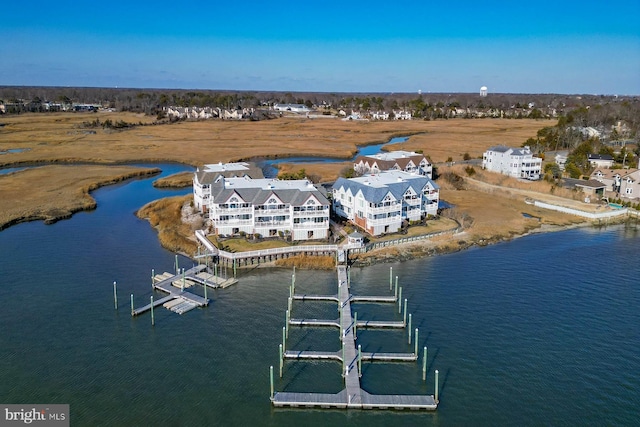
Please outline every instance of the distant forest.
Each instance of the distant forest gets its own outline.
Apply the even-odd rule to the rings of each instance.
[[[453,112],[474,110],[488,112],[508,112],[510,118],[524,117],[537,119],[552,118],[559,123],[540,132],[535,145],[545,145],[547,149],[575,148],[577,141],[569,135],[576,133],[566,131],[582,127],[592,127],[598,129],[608,138],[621,139],[637,142],[640,135],[640,96],[577,95],[555,94],[489,94],[483,97],[478,93],[342,93],[190,90],[118,88],[28,87],[0,86],[0,104],[5,104],[5,113],[46,112],[46,104],[90,104],[121,111],[127,111],[162,116],[164,108],[169,106],[188,107],[215,107],[230,110],[250,108],[263,111],[278,103],[304,104],[311,108],[334,113],[340,110],[361,112],[403,110],[411,111],[413,119],[431,120],[465,116]],[[624,132],[612,132],[612,127],[624,123]],[[493,117],[487,113],[484,117]]]

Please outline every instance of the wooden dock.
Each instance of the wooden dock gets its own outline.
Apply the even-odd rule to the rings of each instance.
[[[198,265],[179,274],[164,273],[153,276],[153,288],[170,294],[167,296],[153,301],[153,308],[161,305],[170,310],[179,314],[185,313],[195,308],[208,305],[210,300],[200,296],[184,290],[187,286],[187,281],[191,282],[200,283],[197,275],[201,273],[207,267],[203,265]],[[150,303],[142,307],[132,310],[132,316],[136,316],[152,309]]]
[[[271,399],[273,405],[277,407],[327,408],[389,409],[436,410],[437,404],[434,395],[375,395],[367,392],[361,388],[358,364],[358,354],[355,343],[356,339],[353,328],[354,322],[351,312],[351,302],[357,299],[350,295],[345,266],[338,266],[338,292],[337,297],[340,310],[340,318],[336,320],[308,319],[289,319],[289,325],[310,326],[339,326],[343,344],[342,351],[332,352],[283,350],[282,357],[286,359],[339,360],[343,365],[342,373],[345,383],[345,389],[338,393],[309,393],[273,392]],[[416,361],[419,355],[412,353],[360,353],[360,359],[371,361]],[[405,327],[405,322],[357,321],[356,327]],[[397,297],[362,297],[357,301],[376,302],[397,302]],[[293,294],[293,300],[314,300],[313,296],[297,296]],[[333,296],[317,296],[315,300],[333,300]]]

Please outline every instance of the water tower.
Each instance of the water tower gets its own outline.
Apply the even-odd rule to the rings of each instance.
[[[480,96],[482,97],[486,97],[488,92],[487,92],[488,90],[486,86],[482,86],[480,89]]]

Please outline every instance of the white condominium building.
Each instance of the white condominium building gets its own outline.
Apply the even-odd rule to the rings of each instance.
[[[256,179],[263,178],[262,170],[253,164],[244,162],[228,163],[206,164],[202,169],[198,168],[194,174],[193,183],[194,206],[203,214],[207,211],[209,203],[210,189],[210,185],[216,181],[220,177],[248,177]]]
[[[236,178],[219,177],[210,187],[209,206],[209,216],[215,228],[215,233],[222,235],[236,235],[241,233],[258,234],[264,237],[289,236],[294,240],[326,239],[329,235],[329,227],[330,203],[309,180],[291,180]]]
[[[414,221],[420,220],[426,216],[437,214],[439,195],[439,187],[429,177],[400,171],[384,171],[377,174],[349,179],[339,178],[333,186],[333,207],[336,214],[347,219],[373,236],[396,232],[401,229],[403,220]]]
[[[354,169],[358,174],[377,173],[382,171],[393,170],[403,171],[411,173],[417,173],[432,178],[432,165],[424,155],[415,152],[399,151],[384,152],[373,155],[363,156],[358,156],[354,163]]]

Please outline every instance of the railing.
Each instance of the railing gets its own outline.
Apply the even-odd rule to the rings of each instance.
[[[448,230],[421,235],[402,238],[390,240],[379,242],[370,243],[362,247],[358,248],[352,248],[351,250],[356,253],[364,253],[368,252],[372,250],[395,245],[423,240],[447,234],[454,234],[460,231],[460,227],[456,227],[456,228]]]
[[[247,258],[269,256],[291,253],[312,252],[335,252],[339,249],[338,245],[299,245],[297,246],[250,251],[239,252],[237,253],[232,253],[220,250],[218,252],[218,256],[231,260],[235,260]]]
[[[276,248],[252,251],[247,251],[235,253],[219,250],[209,241],[202,230],[197,230],[195,233],[198,240],[213,254],[232,261],[240,259],[306,252],[335,252],[339,250],[349,250],[355,253],[365,253],[375,249],[406,243],[420,241],[447,234],[454,234],[460,231],[460,226],[453,229],[421,235],[402,238],[379,242],[370,243],[364,246],[356,244],[332,245],[300,245],[288,247]]]
[[[223,225],[253,225],[253,220],[244,220],[234,219],[230,219],[228,220],[213,220],[213,221],[216,226]]]
[[[213,207],[212,211],[219,215],[222,214],[228,215],[241,214],[253,214],[254,211],[252,207],[238,208],[227,208]]]

